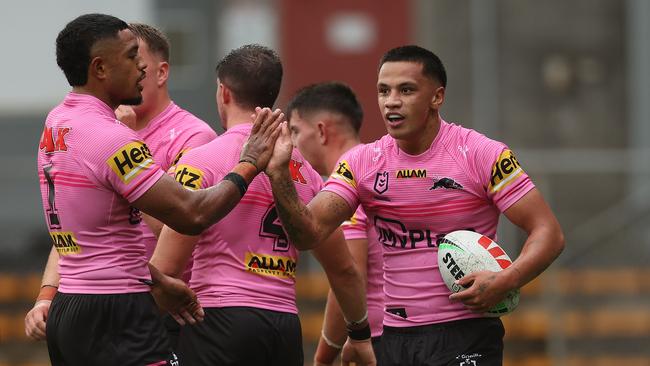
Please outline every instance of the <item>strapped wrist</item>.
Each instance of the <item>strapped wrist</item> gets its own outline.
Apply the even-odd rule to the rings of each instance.
[[[338,350],[342,349],[343,345],[338,344],[329,339],[325,334],[324,329],[321,333],[321,336],[327,345]]]
[[[235,185],[238,189],[240,193],[240,197],[243,197],[247,190],[248,186],[245,179],[240,175],[239,174],[234,172],[230,172],[224,176],[223,180],[228,181],[229,181]]]
[[[255,161],[252,159],[244,157],[245,158],[241,158],[238,163],[246,163],[250,164],[255,168],[256,172],[259,172],[259,169]]]
[[[45,284],[46,285],[42,285],[38,295],[36,299],[36,303],[43,300],[51,301],[54,297],[58,291],[58,287],[53,285]]]
[[[365,326],[362,327],[358,329],[352,329],[349,327],[347,328],[348,336],[351,340],[361,341],[362,340],[366,340],[371,338],[371,331],[369,323],[366,322]]]

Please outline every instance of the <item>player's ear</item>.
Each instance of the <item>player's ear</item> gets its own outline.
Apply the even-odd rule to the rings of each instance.
[[[168,79],[169,75],[169,65],[166,61],[161,61],[158,68],[157,83],[158,87],[160,87],[164,86]]]
[[[318,121],[317,124],[317,130],[319,142],[321,145],[325,145],[327,142],[329,137],[328,135],[328,131],[324,122],[325,121]]]
[[[90,62],[88,70],[88,77],[90,78],[91,76],[97,79],[103,80],[107,78],[108,69],[106,64],[104,60],[99,56],[95,56]]]
[[[220,84],[219,86],[221,90],[221,100],[222,104],[227,104],[231,102],[232,100],[232,94],[230,90],[225,84],[221,83]]]
[[[438,86],[435,91],[431,100],[431,105],[432,109],[437,110],[439,110],[444,102],[445,90],[446,89],[442,86]]]

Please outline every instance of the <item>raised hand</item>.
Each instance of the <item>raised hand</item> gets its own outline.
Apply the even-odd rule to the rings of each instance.
[[[278,109],[272,112],[269,108],[258,108],[253,116],[254,121],[251,133],[241,152],[240,159],[251,163],[257,168],[257,172],[264,171],[273,152],[276,140],[280,132],[279,126],[284,119],[284,114]]]
[[[283,122],[280,127],[280,133],[276,141],[274,149],[265,171],[267,175],[271,175],[277,172],[281,169],[288,169],[290,159],[293,148],[291,137],[287,123]]]

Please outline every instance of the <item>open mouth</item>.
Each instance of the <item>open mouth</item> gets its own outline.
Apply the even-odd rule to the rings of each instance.
[[[405,118],[404,116],[398,113],[389,113],[385,115],[386,119],[390,125],[391,125],[395,126],[400,124]]]

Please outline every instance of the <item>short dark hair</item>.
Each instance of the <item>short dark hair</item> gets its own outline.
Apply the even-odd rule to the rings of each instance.
[[[446,87],[447,81],[446,71],[442,62],[437,55],[430,51],[421,47],[414,45],[407,45],[394,48],[386,52],[382,57],[379,64],[379,69],[385,62],[398,62],[403,61],[421,63],[423,66],[423,74],[439,82],[444,87]]]
[[[313,84],[300,89],[287,106],[287,115],[290,119],[293,111],[295,111],[302,116],[323,111],[338,113],[347,119],[350,125],[357,134],[360,130],[363,118],[363,110],[354,93],[350,87],[343,83],[339,82],[325,82],[323,83]]]
[[[169,62],[170,48],[170,44],[168,39],[161,31],[154,27],[146,24],[138,23],[130,23],[129,27],[136,37],[144,41],[148,46],[149,50],[159,56],[164,62]]]
[[[249,44],[233,50],[220,61],[216,67],[217,78],[232,91],[238,104],[246,108],[263,107],[273,107],[281,86],[283,71],[280,59],[276,52],[269,48],[255,44]]]
[[[128,24],[120,19],[109,15],[92,13],[80,16],[68,23],[65,27],[58,35],[56,41],[56,55],[57,63],[64,73],[68,82],[72,86],[82,86],[87,83],[88,69],[91,60],[90,53],[93,46],[97,41],[109,38],[116,38],[119,31],[123,30],[128,28]]]

